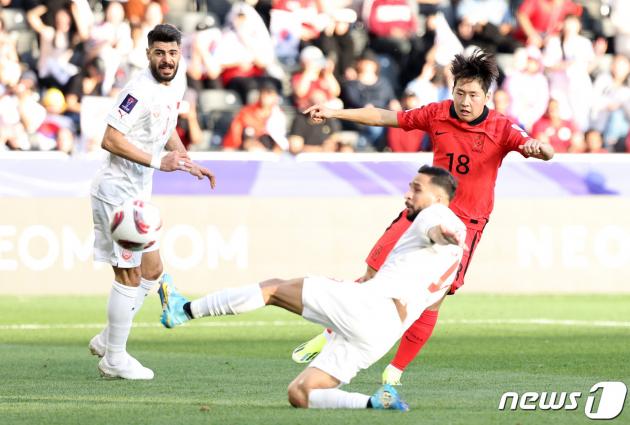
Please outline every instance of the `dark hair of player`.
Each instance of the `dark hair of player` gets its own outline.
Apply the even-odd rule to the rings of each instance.
[[[449,201],[452,200],[455,194],[457,186],[457,182],[451,173],[444,168],[426,165],[422,165],[418,171],[420,173],[431,176],[431,183],[440,187],[445,191],[449,198]]]
[[[451,64],[451,70],[454,80],[454,86],[460,80],[479,80],[481,86],[485,93],[487,93],[491,85],[498,77],[499,73],[495,57],[481,49],[475,49],[468,57],[463,54],[456,54]]]
[[[157,24],[148,34],[148,45],[151,46],[156,42],[176,42],[179,46],[181,43],[181,32],[174,26],[170,24]]]

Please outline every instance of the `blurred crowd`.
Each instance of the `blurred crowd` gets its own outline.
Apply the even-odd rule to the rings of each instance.
[[[271,0],[109,1],[87,0],[0,0],[0,150],[59,150],[73,155],[99,150],[98,130],[117,93],[133,75],[147,66],[147,33],[158,23],[169,22],[183,30],[182,54],[186,63],[189,88],[182,103],[177,130],[188,149],[221,151],[326,152],[379,151],[406,152],[431,151],[430,139],[422,132],[359,126],[333,120],[313,126],[301,112],[312,104],[326,102],[332,107],[376,107],[401,110],[451,98],[452,80],[448,66],[454,55],[480,47],[497,54],[501,73],[489,104],[538,139],[549,141],[558,152],[585,153],[630,152],[630,0]]]

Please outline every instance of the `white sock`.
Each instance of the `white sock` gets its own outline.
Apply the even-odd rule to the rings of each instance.
[[[367,408],[367,404],[370,396],[359,393],[351,393],[335,388],[329,389],[314,389],[309,392],[308,401],[308,408],[333,409],[339,409],[343,408],[348,409],[362,409]]]
[[[141,278],[141,282],[136,295],[134,309],[133,311],[135,316],[141,308],[147,295],[154,287],[158,283],[159,279],[157,280],[148,280],[144,278]]]
[[[262,291],[259,284],[255,284],[237,288],[229,288],[208,295],[200,299],[191,302],[191,312],[194,318],[209,316],[233,315],[248,312],[266,306],[262,295]]]
[[[157,284],[159,280],[148,280],[141,277],[141,283],[138,289],[135,300],[135,304],[133,310],[133,316],[135,316],[141,308],[147,295],[153,288]],[[108,326],[105,326],[100,333],[100,338],[106,345],[108,334]]]
[[[328,329],[324,329],[323,334],[327,342],[331,342],[329,341],[332,339],[333,331],[334,330],[330,329],[326,328]]]
[[[134,314],[133,308],[134,308],[138,288],[134,287],[126,286],[114,281],[111,289],[108,305],[107,347],[106,352],[106,358],[111,365],[119,364],[123,360],[126,349],[126,343],[129,335]]]

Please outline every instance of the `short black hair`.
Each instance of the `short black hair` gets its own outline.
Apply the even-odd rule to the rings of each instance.
[[[449,201],[452,200],[455,195],[457,187],[457,183],[455,179],[451,173],[447,170],[443,168],[434,166],[424,165],[417,171],[420,173],[431,176],[431,183],[440,187],[446,192],[449,198]]]
[[[181,45],[181,32],[174,26],[170,24],[157,24],[148,34],[148,46],[150,47],[156,42],[175,42],[179,45]]]
[[[455,86],[458,80],[462,79],[469,80],[479,79],[485,93],[487,93],[493,82],[498,78],[499,74],[496,59],[492,54],[488,53],[481,49],[475,49],[470,55],[466,56],[463,54],[456,54],[451,64],[451,70]]]

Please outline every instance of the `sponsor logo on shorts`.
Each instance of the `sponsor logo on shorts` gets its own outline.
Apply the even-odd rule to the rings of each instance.
[[[620,415],[623,410],[627,394],[627,387],[623,382],[615,381],[599,382],[591,387],[588,395],[583,403],[584,398],[581,392],[525,392],[521,394],[514,392],[506,392],[501,396],[498,407],[499,411],[510,410],[566,410],[571,411],[575,410],[583,404],[585,416],[594,420],[608,420],[613,419]]]

